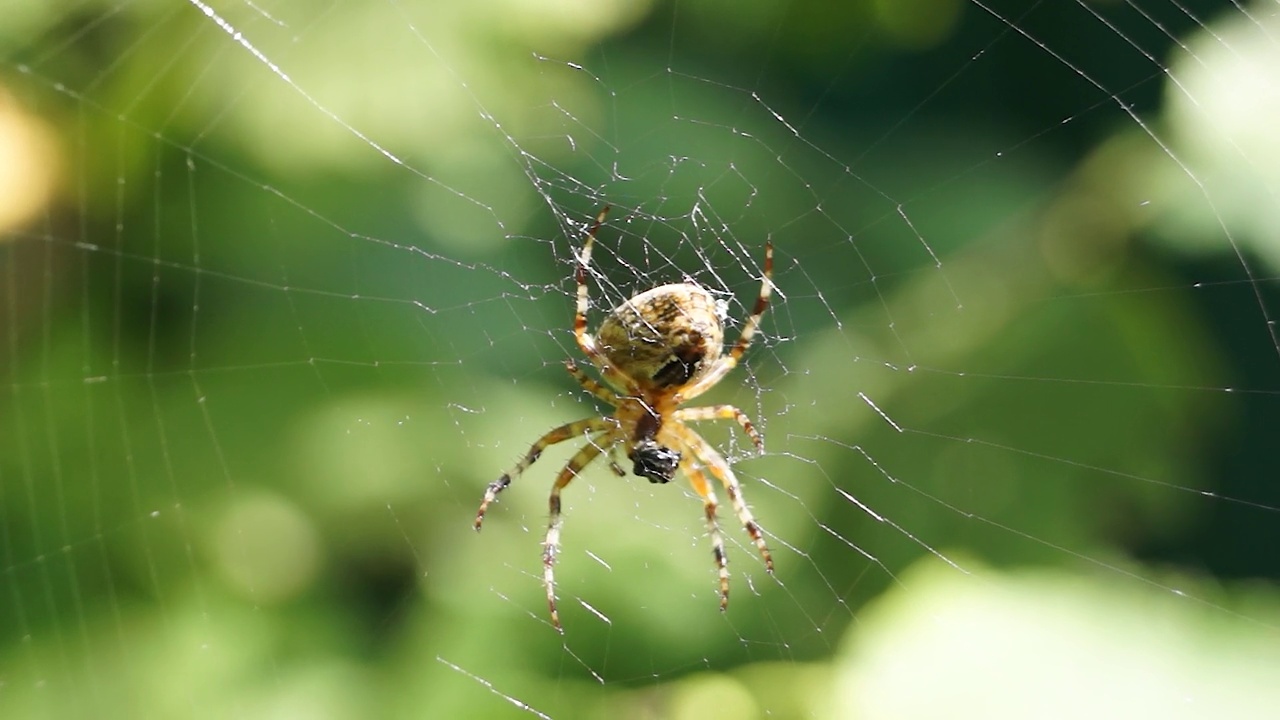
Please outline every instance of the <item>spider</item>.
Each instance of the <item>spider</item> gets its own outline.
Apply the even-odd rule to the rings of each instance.
[[[728,608],[729,578],[724,542],[717,520],[718,501],[707,473],[722,483],[736,514],[763,558],[767,572],[773,574],[773,561],[761,531],[742,496],[741,487],[728,462],[686,422],[733,418],[762,453],[763,440],[743,411],[729,404],[686,408],[678,407],[715,386],[736,366],[750,344],[771,296],[772,244],[766,244],[761,290],[736,342],[725,355],[721,307],[705,288],[691,283],[663,285],[638,294],[612,310],[594,336],[588,332],[588,268],[596,235],[611,207],[604,206],[589,229],[576,265],[577,298],[574,331],[579,349],[597,367],[604,385],[585,374],[571,359],[564,365],[589,394],[615,408],[612,415],[587,418],[554,428],[537,440],[515,467],[488,485],[473,525],[479,532],[488,506],[551,445],[584,436],[588,441],[558,474],[549,498],[550,517],[543,549],[543,578],[553,627],[563,634],[556,606],[554,571],[561,526],[561,491],[593,460],[607,453],[611,470],[620,477],[627,474],[614,458],[620,446],[633,463],[633,473],[655,483],[668,483],[680,469],[703,501],[706,523],[719,578],[720,611]]]

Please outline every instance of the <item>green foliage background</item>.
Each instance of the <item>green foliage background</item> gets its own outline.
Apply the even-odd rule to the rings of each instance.
[[[980,5],[950,0],[843,3],[228,3],[210,6],[249,46],[192,3],[50,3],[0,2],[0,107],[48,138],[49,190],[37,210],[0,233],[0,523],[0,717],[665,717],[1193,716],[1206,706],[1243,718],[1280,705],[1264,678],[1277,671],[1277,357],[1261,310],[1276,308],[1273,219],[1257,213],[1276,189],[1263,148],[1196,143],[1241,137],[1186,108],[1162,67],[1190,83],[1212,53],[1195,18],[1221,20],[1227,47],[1246,49],[1244,11],[1196,1],[1150,10],[1160,25],[1118,6],[1054,2]],[[778,246],[777,298],[747,368],[714,397],[743,405],[767,433],[768,453],[758,458],[721,428],[707,434],[729,454],[778,553],[780,583],[769,580],[746,546],[733,546],[734,603],[720,618],[695,501],[597,470],[570,487],[561,591],[566,637],[544,624],[537,560],[554,451],[502,497],[479,537],[469,527],[481,490],[544,429],[592,411],[557,365],[572,354],[569,264],[583,224],[605,200],[620,208],[601,236],[597,309],[684,272],[749,306],[764,238]]]

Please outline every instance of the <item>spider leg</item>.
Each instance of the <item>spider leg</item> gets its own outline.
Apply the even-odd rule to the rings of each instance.
[[[620,443],[614,443],[609,450],[609,466],[612,472],[619,477],[626,477],[627,473],[625,469],[619,464],[617,454]]]
[[[614,391],[586,375],[573,360],[566,360],[565,366],[569,373],[591,394],[600,400],[616,407],[622,403]],[[626,477],[626,472],[617,461],[618,444],[612,444],[609,450],[609,465],[612,472],[619,477]]]
[[[765,248],[764,271],[761,288],[750,316],[746,320],[738,339],[727,355],[722,357],[700,381],[679,393],[681,402],[695,398],[708,390],[717,383],[738,364],[742,356],[749,347],[763,315],[768,306],[772,290],[773,248],[771,243],[767,243]]]
[[[695,421],[725,419],[735,419],[757,448],[758,452],[763,453],[764,449],[762,438],[748,418],[741,410],[732,405],[716,405],[700,407],[679,409],[673,413],[673,419],[680,421]]]
[[[708,533],[711,540],[714,559],[718,568],[720,603],[720,609],[723,613],[727,609],[729,589],[729,576],[723,536],[718,525],[717,516],[718,501],[709,481],[697,463],[690,458],[690,454],[686,453],[679,466],[689,479],[695,491],[703,499]]]
[[[544,542],[543,560],[544,570],[544,584],[552,623],[557,631],[563,633],[557,611],[555,595],[554,565],[559,546],[559,537],[561,525],[561,492],[580,472],[584,468],[605,450],[611,450],[618,440],[613,432],[609,431],[591,441],[576,453],[558,475],[549,498],[550,518]]]
[[[728,463],[710,444],[695,431],[679,422],[672,422],[666,426],[679,440],[681,444],[695,456],[704,465],[706,469],[722,483],[728,495],[737,516],[747,532],[756,545],[769,573],[773,574],[773,561],[761,531],[743,497],[740,484]]]
[[[496,496],[510,485],[513,479],[518,476],[538,459],[546,447],[589,433],[612,431],[616,426],[616,422],[610,418],[597,417],[571,422],[553,429],[546,433],[534,443],[526,454],[511,471],[505,473],[487,486],[483,500],[478,510],[474,523],[474,529],[480,530],[488,506],[496,500]]]
[[[580,385],[589,393],[598,399],[615,407],[620,404],[620,400],[614,391],[590,377],[578,367],[574,360],[566,360],[565,366],[567,370]]]
[[[611,206],[605,205],[590,228],[579,254],[579,260],[575,273],[577,288],[577,295],[574,330],[576,340],[583,353],[600,371],[606,382],[618,388],[633,389],[634,383],[620,370],[611,363],[598,346],[595,337],[588,330],[587,312],[588,308],[588,296],[587,273],[596,235],[608,214]],[[597,394],[588,387],[589,391]]]

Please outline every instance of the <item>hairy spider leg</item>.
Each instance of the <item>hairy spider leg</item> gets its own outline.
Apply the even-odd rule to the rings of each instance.
[[[622,403],[614,391],[585,374],[573,360],[566,360],[565,365],[566,369],[583,388],[596,398],[615,407]],[[618,444],[610,446],[609,455],[609,466],[612,472],[619,477],[625,477],[627,473],[618,462],[617,458]]]
[[[610,205],[605,205],[590,228],[579,254],[575,275],[577,286],[577,295],[574,330],[576,340],[583,353],[596,366],[607,383],[630,394],[638,394],[635,383],[611,362],[598,346],[595,337],[588,330],[588,296],[587,273],[595,238],[610,209]]]
[[[489,505],[496,500],[497,495],[508,487],[514,478],[519,477],[521,473],[535,462],[547,447],[576,437],[593,433],[613,431],[618,425],[615,419],[598,417],[585,419],[565,424],[550,430],[535,442],[526,454],[511,471],[505,473],[487,486],[483,500],[478,510],[473,526],[478,532],[481,528],[485,513]]]
[[[720,609],[723,613],[728,606],[729,576],[724,539],[717,520],[718,501],[709,481],[689,452],[685,452],[680,467],[690,481],[696,493],[703,499],[707,529],[712,545],[713,556],[718,570],[720,601]]]
[[[702,379],[692,386],[680,392],[680,402],[688,401],[704,393],[716,384],[737,365],[741,357],[749,347],[763,315],[768,306],[772,290],[773,248],[771,243],[767,243],[765,247],[764,274],[760,291],[751,314],[744,324],[738,339],[728,354],[720,359]]]
[[[671,423],[670,429],[682,445],[694,455],[710,473],[718,479],[725,488],[736,514],[749,535],[756,545],[769,573],[773,573],[773,561],[760,528],[756,522],[742,495],[741,487],[733,471],[721,455],[698,433],[682,423]]]
[[[611,430],[593,439],[576,453],[558,475],[549,498],[550,519],[544,542],[543,562],[544,568],[544,583],[552,624],[558,632],[563,633],[558,614],[555,596],[554,565],[559,545],[559,535],[562,522],[560,491],[566,486],[590,463],[603,452],[611,449],[619,442],[615,432]]]
[[[600,400],[615,407],[621,404],[616,392],[590,377],[572,360],[566,360],[565,365],[566,369],[577,382],[589,393]]]
[[[698,421],[724,419],[735,419],[756,447],[758,452],[763,453],[764,449],[762,438],[746,415],[735,406],[728,404],[690,408],[683,408],[674,412],[672,416],[675,421]]]

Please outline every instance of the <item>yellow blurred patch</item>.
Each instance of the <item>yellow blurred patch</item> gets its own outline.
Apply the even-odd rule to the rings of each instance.
[[[58,156],[53,132],[39,119],[27,113],[9,93],[0,87],[0,233],[14,228],[30,220],[46,207],[52,194],[57,174]],[[1,233],[0,241],[14,236]]]

